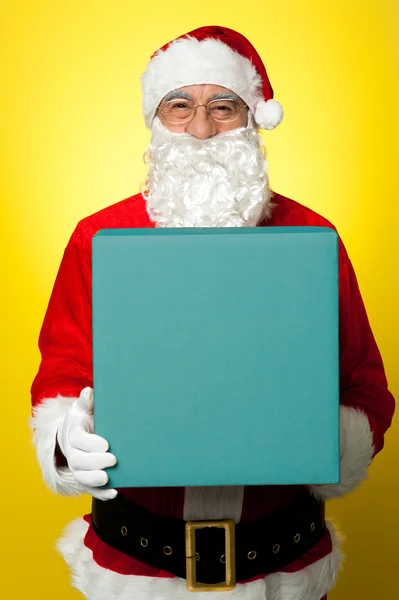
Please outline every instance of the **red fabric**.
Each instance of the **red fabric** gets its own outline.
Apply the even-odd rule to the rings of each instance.
[[[250,61],[255,67],[262,80],[262,91],[264,100],[266,101],[273,98],[273,90],[268,77],[263,61],[251,42],[240,33],[228,28],[219,26],[204,26],[176,38],[181,39],[189,36],[201,41],[210,38],[216,39],[230,47],[231,49]],[[162,51],[166,50],[175,39],[161,47]],[[156,54],[154,52],[152,59]]]
[[[37,375],[32,385],[32,402],[34,406],[44,399],[59,395],[77,397],[84,387],[93,385],[92,375],[91,290],[91,239],[98,230],[106,228],[153,228],[146,211],[145,203],[140,195],[136,195],[86,218],[78,224],[65,250],[45,317],[39,340],[42,361]],[[373,435],[376,453],[383,448],[384,434],[391,422],[394,409],[393,397],[388,390],[382,361],[370,327],[351,263],[340,239],[339,246],[340,369],[341,403],[362,409],[368,417]],[[301,486],[253,486],[245,488],[242,515],[243,520],[267,514],[287,504],[301,492]],[[119,491],[153,512],[183,518],[184,488],[133,488]],[[275,193],[273,217],[260,226],[324,226],[335,228],[326,220],[306,207]],[[92,550],[99,565],[123,573],[164,576],[152,568],[113,550],[101,542],[89,527],[85,543]],[[289,567],[290,571],[297,571],[328,554],[331,550],[331,540],[327,531],[325,538],[313,549]]]

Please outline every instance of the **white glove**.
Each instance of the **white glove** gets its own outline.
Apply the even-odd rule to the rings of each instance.
[[[108,475],[103,469],[114,466],[117,461],[115,456],[108,452],[109,444],[105,439],[93,433],[94,429],[93,408],[93,388],[87,387],[82,390],[79,397],[72,405],[58,427],[57,440],[60,448],[67,461],[70,470],[76,481],[82,485],[85,492],[100,500],[107,500],[115,498],[118,492],[114,489],[97,489],[108,482]]]

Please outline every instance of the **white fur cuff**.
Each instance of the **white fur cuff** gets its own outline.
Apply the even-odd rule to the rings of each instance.
[[[57,431],[60,423],[76,398],[71,398],[60,396],[42,400],[40,404],[34,407],[30,424],[33,431],[33,442],[36,449],[39,463],[42,470],[43,478],[48,486],[53,492],[65,495],[78,495],[84,492],[83,488],[75,479],[67,466],[59,467],[56,466],[55,452]]]
[[[374,455],[373,438],[368,418],[364,412],[353,407],[340,405],[340,449],[341,453],[340,466],[340,483],[336,484],[318,485],[313,485],[309,486],[310,490],[314,496],[326,500],[334,498],[339,498],[352,491],[362,483],[367,478],[367,471]]]

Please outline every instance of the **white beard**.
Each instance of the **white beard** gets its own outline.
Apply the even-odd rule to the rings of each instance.
[[[166,129],[156,117],[152,129],[152,139],[145,156],[149,171],[143,194],[146,200],[148,213],[158,227],[248,227],[255,226],[264,218],[268,216],[271,206],[266,161],[264,156],[262,139],[254,128],[238,128],[204,140],[198,139],[188,134],[173,133]]]

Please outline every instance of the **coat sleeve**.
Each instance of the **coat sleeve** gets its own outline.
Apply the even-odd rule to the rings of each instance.
[[[39,347],[41,354],[40,367],[32,385],[31,392],[33,406],[31,424],[33,431],[33,438],[44,479],[49,487],[55,492],[68,495],[75,495],[82,492],[81,486],[75,481],[66,464],[65,460],[56,448],[56,436],[59,424],[83,388],[92,385],[91,279],[91,252],[90,245],[85,239],[78,226],[75,230],[65,250],[52,292],[39,337]]]
[[[394,411],[394,399],[388,388],[382,359],[371,329],[354,270],[343,243],[339,239],[339,334],[340,356],[340,435],[341,441],[340,484],[330,485],[310,486],[314,494],[325,499],[343,496],[354,489],[366,478],[368,468],[373,458],[383,447],[385,433],[390,426]]]

